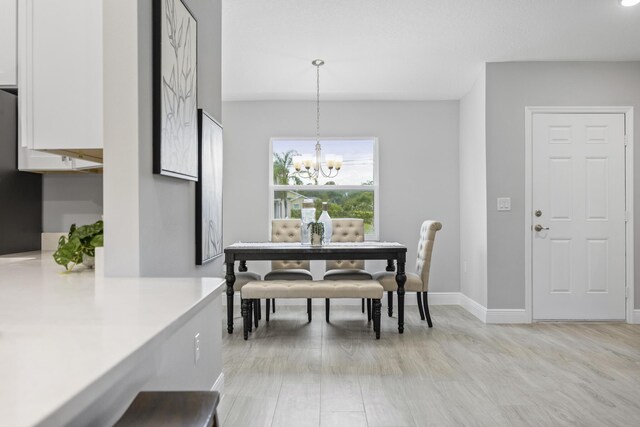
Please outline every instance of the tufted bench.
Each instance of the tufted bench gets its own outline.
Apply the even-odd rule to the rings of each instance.
[[[378,281],[372,280],[320,280],[316,281],[302,280],[273,280],[268,282],[262,281],[252,281],[243,286],[241,290],[242,302],[242,312],[244,324],[244,339],[247,340],[251,322],[252,306],[255,300],[274,298],[322,298],[326,299],[335,298],[362,298],[373,299],[373,314],[374,330],[378,340],[380,336],[380,323],[381,299],[383,295],[383,288]],[[308,306],[309,322],[311,319],[311,310]]]

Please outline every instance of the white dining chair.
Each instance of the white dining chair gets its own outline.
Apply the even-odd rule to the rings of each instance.
[[[365,270],[365,260],[329,260],[325,262],[325,271],[324,280],[372,280],[372,275]],[[365,232],[363,219],[353,218],[337,218],[332,220],[332,233],[331,242],[364,242]],[[330,299],[325,300],[326,312],[326,321],[329,322],[330,304]],[[371,301],[367,299],[368,317],[371,321]],[[362,298],[362,311],[364,314],[365,304],[365,300]]]
[[[310,270],[310,261],[306,260],[278,260],[271,262],[271,271],[265,275],[264,281],[281,280],[313,280]],[[301,242],[301,228],[302,224],[300,219],[272,219],[271,242],[278,243],[290,243]],[[275,314],[275,299],[271,300],[267,299],[266,302],[267,322],[269,318],[270,303],[273,304],[272,309]],[[311,320],[311,299],[307,299],[307,314]]]
[[[429,279],[432,255],[434,243],[437,231],[441,230],[442,226],[441,222],[427,220],[422,223],[417,250],[416,271],[415,273],[410,272],[406,273],[406,281],[404,287],[405,291],[417,293],[417,299],[420,315],[422,320],[427,320],[429,327],[433,327],[428,305],[428,295]],[[381,283],[385,291],[397,291],[396,272],[391,272],[385,271],[373,274],[373,278]]]

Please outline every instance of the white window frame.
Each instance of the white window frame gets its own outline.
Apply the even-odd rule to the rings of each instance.
[[[354,191],[373,191],[374,195],[374,228],[375,232],[372,234],[365,234],[365,241],[378,241],[380,233],[379,224],[380,203],[379,196],[379,170],[378,137],[321,137],[320,142],[324,141],[339,140],[343,141],[362,140],[373,140],[373,178],[374,184],[369,186],[357,185],[332,185],[328,186],[290,185],[274,185],[273,180],[273,141],[306,141],[315,142],[316,138],[306,137],[271,137],[269,144],[268,171],[269,193],[269,214],[268,227],[269,239],[271,234],[271,221],[274,217],[274,193],[277,191],[312,191],[333,190]]]

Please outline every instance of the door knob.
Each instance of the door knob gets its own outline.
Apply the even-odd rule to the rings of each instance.
[[[548,227],[544,227],[541,225],[540,224],[536,224],[534,227],[535,231],[539,232],[543,230],[549,230],[549,228]]]

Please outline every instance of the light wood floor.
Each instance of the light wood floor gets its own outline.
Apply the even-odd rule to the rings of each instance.
[[[432,306],[433,330],[419,320],[416,306],[407,306],[404,336],[397,333],[397,318],[389,319],[383,306],[382,337],[377,342],[359,306],[332,306],[331,324],[324,323],[324,307],[315,306],[313,323],[307,323],[305,306],[279,306],[268,327],[263,320],[246,343],[242,338],[240,317],[236,319],[236,332],[229,337],[223,324],[225,395],[219,407],[222,425],[231,427],[252,426],[522,426],[527,425],[640,426],[640,325],[597,323],[543,323],[531,325],[485,325],[457,306]]]

